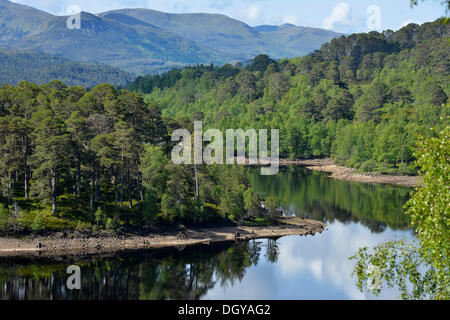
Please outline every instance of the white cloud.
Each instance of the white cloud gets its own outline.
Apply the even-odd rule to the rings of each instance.
[[[70,15],[76,14],[82,11],[83,10],[79,7],[81,6],[75,5],[72,5],[68,6],[68,7],[66,11],[67,14]]]
[[[283,19],[283,23],[287,23],[297,25],[299,24],[299,19],[295,16],[285,16]]]
[[[261,8],[259,5],[253,4],[249,7],[247,14],[248,18],[251,20],[255,20],[259,18],[261,14]]]
[[[351,21],[351,7],[348,3],[344,2],[341,2],[334,7],[330,16],[326,18],[323,22],[323,28],[328,29],[334,29],[336,24],[347,25],[345,26],[350,25]]]
[[[372,5],[368,7],[366,11],[367,15],[366,25],[368,30],[376,30],[381,31],[381,8],[376,5]]]

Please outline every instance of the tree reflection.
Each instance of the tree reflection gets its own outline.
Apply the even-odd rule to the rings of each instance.
[[[279,253],[279,249],[275,239],[267,239],[266,249],[266,253],[265,256],[267,261],[271,263],[275,263],[278,259]]]
[[[262,251],[262,242],[254,240],[226,246],[215,246],[187,248],[183,253],[174,249],[121,254],[111,257],[100,257],[85,261],[71,261],[66,258],[64,264],[41,259],[34,261],[29,259],[11,258],[0,260],[0,299],[119,299],[136,300],[141,299],[152,300],[157,299],[194,300],[199,299],[218,283],[222,286],[233,286],[234,282],[243,280],[247,268],[253,265],[257,265]],[[68,276],[65,272],[69,264],[75,264],[81,267],[82,273],[82,289],[71,291],[66,289],[66,281]],[[271,241],[267,248],[267,256],[270,262],[276,262],[278,254],[275,241]]]
[[[409,198],[410,188],[382,185],[375,185],[345,182],[330,178],[325,174],[314,172],[300,168],[285,168],[276,176],[261,176],[257,171],[252,176],[252,184],[256,192],[277,196],[286,212],[304,218],[309,218],[329,223],[336,220],[343,223],[358,222],[369,228],[372,232],[381,233],[388,227],[394,230],[404,230],[409,228],[410,224],[408,217],[404,213],[403,205]]]

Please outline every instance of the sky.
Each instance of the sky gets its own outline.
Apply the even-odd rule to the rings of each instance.
[[[322,28],[344,33],[363,32],[375,30],[380,31],[388,29],[396,30],[412,22],[420,24],[426,22],[432,21],[444,15],[445,11],[440,0],[427,0],[412,9],[409,4],[411,0],[349,0],[345,1],[325,0],[191,0],[187,1],[173,0],[14,0],[14,2],[34,7],[56,15],[65,15],[83,11],[98,13],[114,9],[131,8],[144,8],[173,13],[192,13],[196,12],[224,14],[228,16],[242,21],[252,26],[267,24],[279,25],[289,23],[301,26]]]

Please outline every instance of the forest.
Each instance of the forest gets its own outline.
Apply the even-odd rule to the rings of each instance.
[[[194,125],[169,117],[162,117],[157,103],[144,103],[142,95],[124,90],[117,90],[110,84],[99,85],[88,91],[80,87],[69,87],[57,80],[45,85],[38,86],[24,81],[17,86],[3,85],[0,89],[0,166],[1,185],[0,231],[14,233],[98,228],[117,229],[161,222],[167,224],[194,223],[198,225],[212,223],[228,223],[242,219],[249,211],[258,214],[261,208],[258,195],[252,191],[246,170],[242,167],[230,166],[220,169],[216,166],[176,165],[169,161],[169,154],[174,144],[170,140],[170,133],[175,129]],[[275,215],[277,205],[274,200],[271,208],[269,198],[269,211]]]
[[[417,169],[409,167],[413,160],[412,153],[417,135],[433,136],[448,124],[449,108],[449,25],[438,21],[421,25],[411,24],[395,32],[388,30],[382,33],[374,32],[343,36],[323,45],[320,49],[307,56],[276,61],[262,54],[245,66],[240,63],[220,67],[199,65],[175,70],[163,75],[139,77],[128,89],[145,94],[145,101],[157,103],[161,108],[163,116],[186,117],[203,120],[204,127],[221,129],[232,128],[280,128],[281,156],[285,158],[305,158],[332,157],[336,162],[365,171],[375,171],[386,173],[414,174]]]
[[[412,167],[413,149],[418,135],[433,137],[449,123],[449,53],[448,40],[449,26],[438,21],[420,26],[411,24],[396,32],[357,34],[332,40],[308,56],[277,61],[261,54],[246,65],[239,63],[220,67],[199,65],[174,70],[162,75],[140,77],[126,89],[116,88],[110,84],[99,85],[89,90],[55,81],[40,86],[25,81],[15,86],[4,84],[0,89],[0,231],[5,234],[94,228],[116,230],[127,227],[158,224],[226,224],[251,218],[251,223],[270,223],[277,214],[278,200],[272,195],[264,199],[266,211],[262,212],[260,196],[254,191],[246,168],[236,166],[174,165],[170,160],[170,153],[174,143],[170,141],[171,132],[179,127],[192,131],[193,120],[203,120],[205,128],[280,129],[280,154],[286,158],[310,158],[333,157],[336,162],[367,171],[415,174],[417,169]]]
[[[54,80],[58,80],[63,82],[67,85],[76,86],[81,86],[86,88],[90,88],[102,83],[109,83],[118,86],[124,86],[131,83],[136,77],[132,74],[117,68],[102,64],[74,62],[61,57],[46,54],[37,52],[17,51],[11,51],[0,48],[0,84],[5,83],[16,85],[25,80],[37,84],[48,83]]]

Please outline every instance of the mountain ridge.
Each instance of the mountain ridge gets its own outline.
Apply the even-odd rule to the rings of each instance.
[[[331,31],[287,25],[280,26],[273,31],[267,30],[262,31],[245,23],[221,14],[196,13],[174,14],[148,9],[124,9],[108,11],[94,15],[86,12],[81,12],[81,30],[69,30],[66,26],[67,16],[56,16],[34,8],[16,4],[6,0],[1,0],[0,5],[0,47],[11,50],[21,50],[39,52],[67,58],[74,61],[104,63],[137,74],[158,73],[176,67],[197,64],[222,64],[248,60],[260,54],[266,54],[276,59],[304,55],[318,48],[324,43],[340,35]]]

